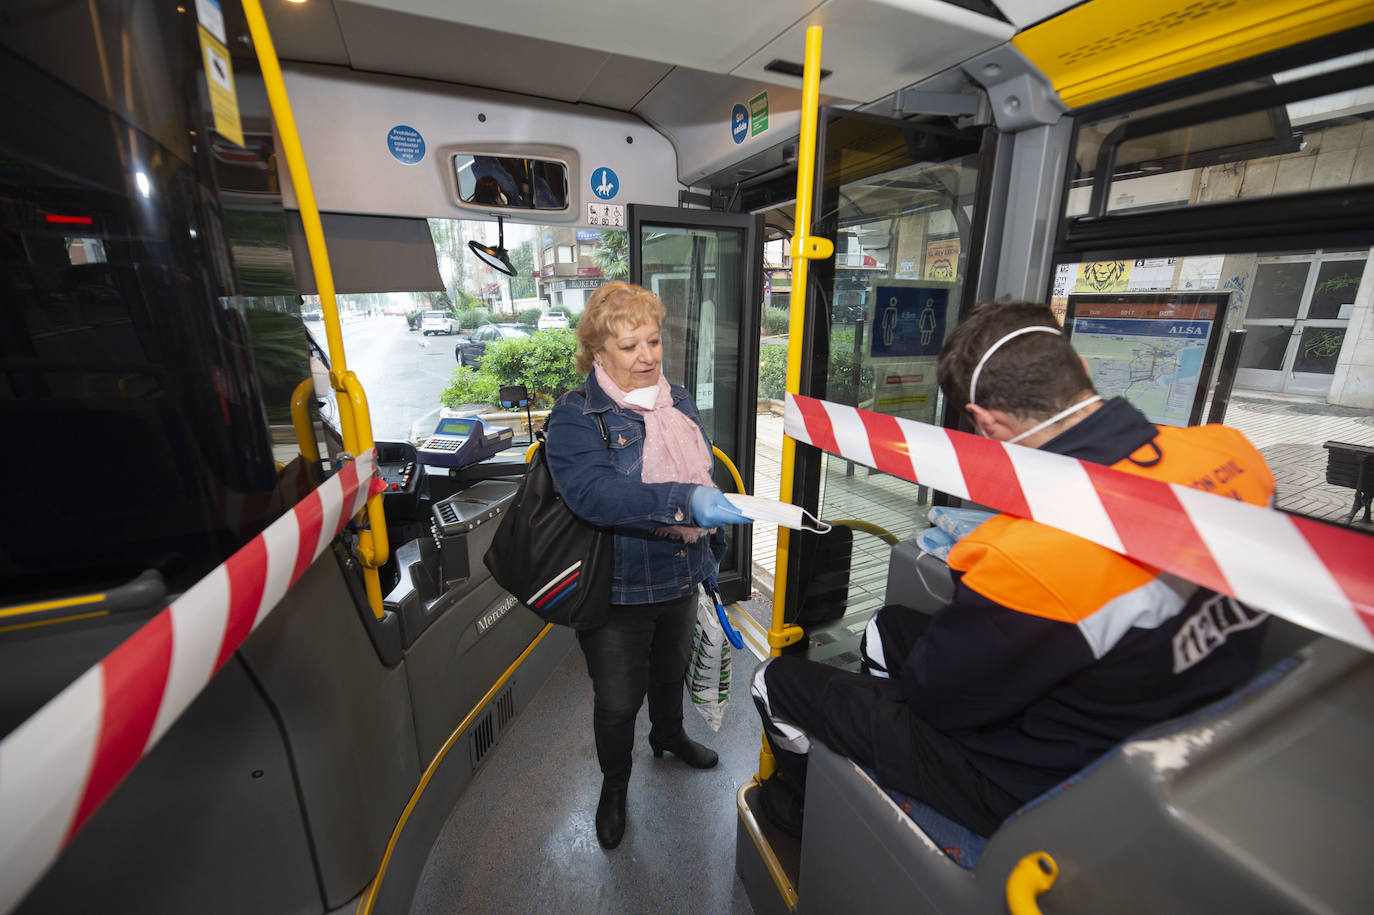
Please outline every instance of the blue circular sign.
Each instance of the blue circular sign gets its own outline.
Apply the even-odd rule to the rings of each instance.
[[[425,142],[421,134],[413,128],[405,125],[397,125],[391,129],[387,137],[388,149],[395,158],[405,164],[410,165],[418,164],[424,157],[426,149]]]
[[[748,137],[750,121],[748,108],[743,103],[733,106],[731,117],[731,136],[734,144],[741,144]]]
[[[597,198],[604,200],[614,199],[620,188],[618,177],[612,169],[605,167],[598,167],[592,171],[590,183],[591,189]]]

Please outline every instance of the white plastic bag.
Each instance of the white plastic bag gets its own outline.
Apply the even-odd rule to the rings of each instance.
[[[719,731],[729,699],[731,675],[731,647],[716,614],[715,605],[711,598],[699,592],[697,620],[687,678],[691,700],[713,731]]]

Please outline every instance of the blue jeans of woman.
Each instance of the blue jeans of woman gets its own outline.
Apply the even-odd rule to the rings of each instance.
[[[593,721],[598,760],[607,786],[622,787],[629,783],[636,717],[647,693],[652,735],[661,743],[674,741],[683,731],[683,688],[687,672],[696,617],[696,591],[658,604],[611,605],[605,625],[578,633],[595,693]]]

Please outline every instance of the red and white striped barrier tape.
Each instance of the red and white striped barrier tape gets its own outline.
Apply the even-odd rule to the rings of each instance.
[[[785,434],[843,458],[1015,515],[1055,527],[1365,650],[1374,650],[1374,543],[1368,535],[1175,484],[1164,483],[1076,459],[803,396],[788,394],[784,417]]]
[[[289,511],[147,623],[0,742],[0,911],[9,912],[32,887],[84,824],[324,550],[382,481],[376,477],[375,454],[370,452],[343,467]]]

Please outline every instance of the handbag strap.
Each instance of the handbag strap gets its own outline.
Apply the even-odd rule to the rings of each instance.
[[[597,412],[596,415],[603,439],[603,441],[608,447],[609,443],[609,437],[607,427],[604,420],[604,416],[601,412]],[[551,415],[546,418],[542,428],[535,433],[542,447],[545,441],[547,428]],[[586,397],[586,393],[584,388],[579,388],[568,392],[581,394],[585,403]]]

